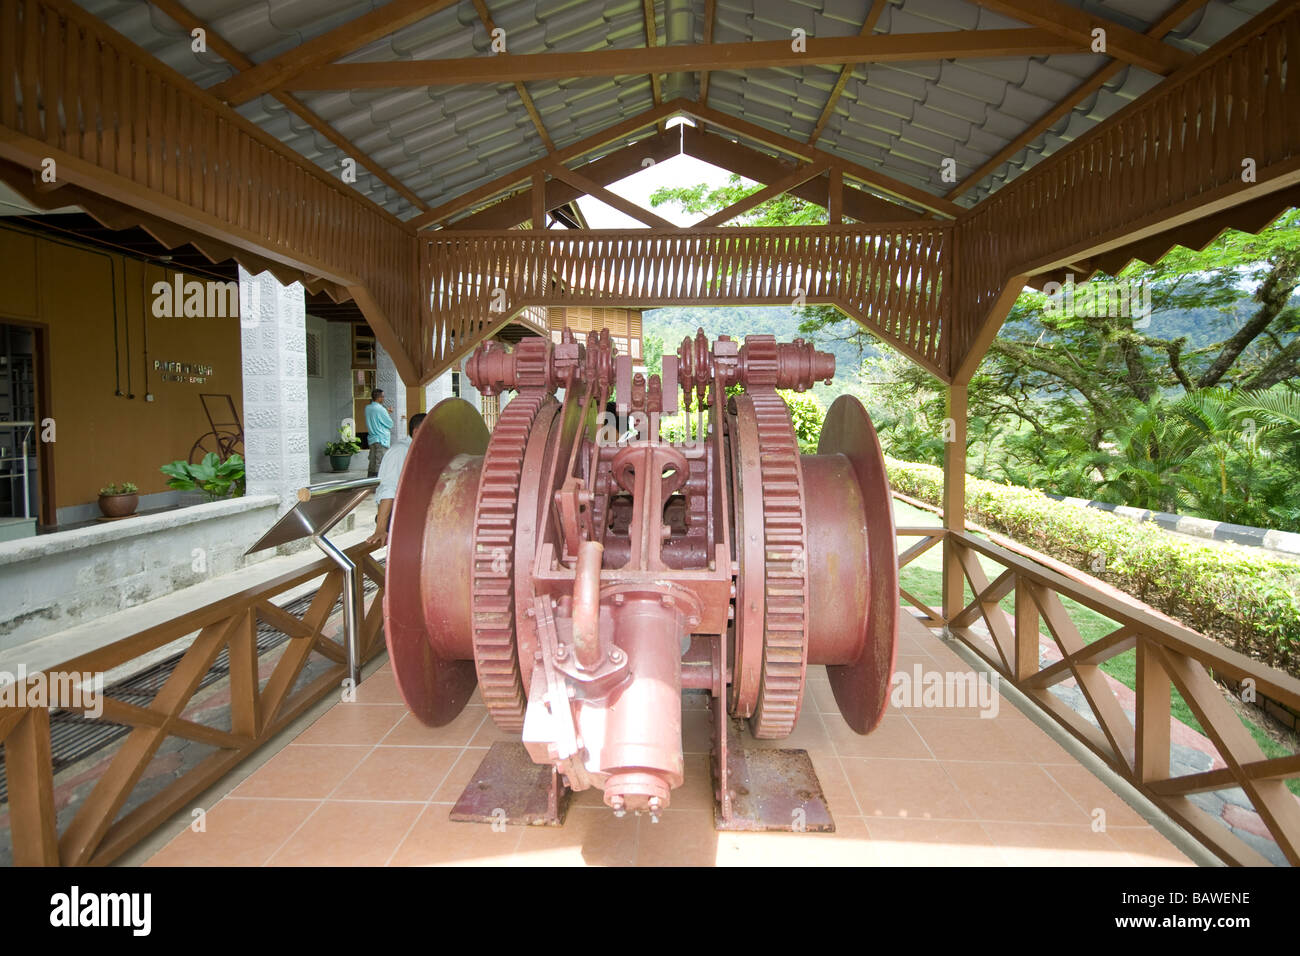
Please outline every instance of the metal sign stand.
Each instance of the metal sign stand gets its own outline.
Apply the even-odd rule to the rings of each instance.
[[[354,690],[358,685],[360,677],[360,651],[361,611],[364,605],[354,562],[325,535],[369,495],[378,484],[378,477],[321,483],[301,489],[298,493],[298,503],[277,521],[244,555],[250,554],[309,537],[316,546],[339,566],[345,576],[342,594],[345,643],[348,677]]]

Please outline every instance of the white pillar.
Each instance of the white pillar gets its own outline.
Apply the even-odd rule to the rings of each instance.
[[[376,342],[376,360],[375,387],[384,390],[384,403],[392,405],[393,432],[390,441],[395,443],[406,434],[407,425],[404,420],[407,413],[405,387],[391,357],[381,345]]]
[[[283,286],[268,272],[253,276],[239,267],[241,343],[247,495],[279,494],[282,514],[294,505],[297,490],[310,483],[310,461],[305,326],[305,302],[302,284]]]

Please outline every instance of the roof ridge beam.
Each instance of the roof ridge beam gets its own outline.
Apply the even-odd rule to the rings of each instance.
[[[1031,27],[1020,29],[937,32],[806,39],[806,49],[797,50],[786,40],[664,46],[634,49],[610,49],[578,53],[499,54],[450,59],[374,61],[320,65],[283,78],[277,87],[289,90],[331,90],[420,87],[636,75],[792,66],[929,61],[940,59],[991,58],[1089,53],[1088,43],[1061,37],[1059,31]]]
[[[459,0],[390,0],[390,2],[285,52],[211,88],[211,94],[233,106],[245,103],[280,86],[288,79],[307,69],[329,62],[373,41],[389,35],[455,4]]]
[[[1143,68],[1164,77],[1190,62],[1193,54],[1168,45],[1159,40],[1057,0],[973,0],[977,5],[1053,33],[1062,38],[1079,42],[1090,52],[1094,41],[1094,30],[1104,30],[1104,50],[1097,51]]]

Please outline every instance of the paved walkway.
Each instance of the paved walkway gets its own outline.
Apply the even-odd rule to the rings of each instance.
[[[838,827],[835,834],[719,833],[713,830],[707,710],[701,697],[688,694],[684,725],[687,779],[658,825],[643,817],[614,818],[593,791],[576,794],[564,828],[505,828],[448,821],[448,812],[492,742],[507,738],[495,728],[477,696],[456,721],[441,729],[426,729],[407,713],[386,663],[363,683],[356,703],[337,705],[207,810],[205,833],[184,830],[149,860],[148,865],[409,865],[456,864],[596,865],[1187,865],[1191,862],[1110,789],[1014,707],[1001,698],[994,718],[981,717],[978,707],[891,707],[878,731],[864,738],[853,734],[837,713],[822,667],[814,669],[796,733],[786,740],[747,744],[808,748]],[[902,672],[972,673],[968,664],[914,619],[904,618],[896,668]]]

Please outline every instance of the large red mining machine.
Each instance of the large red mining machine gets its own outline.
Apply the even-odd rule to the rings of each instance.
[[[568,791],[598,788],[614,814],[648,813],[656,822],[684,781],[683,707],[708,700],[713,728],[712,771],[718,828],[822,830],[834,827],[806,752],[745,745],[744,722],[753,739],[776,739],[792,733],[806,694],[808,668],[824,666],[842,718],[860,735],[876,728],[887,702],[899,607],[894,527],[886,471],[873,424],[857,399],[843,395],[830,405],[816,454],[801,454],[781,389],[804,390],[834,375],[834,357],[803,342],[779,343],[766,334],[709,342],[702,331],[663,359],[662,376],[635,374],[630,356],[616,354],[607,333],[591,333],[583,344],[566,330],[559,342],[533,337],[512,348],[485,342],[466,362],[467,377],[486,397],[513,391],[490,435],[474,406],[458,397],[439,402],[417,432],[398,487],[389,542],[384,618],[393,673],[409,709],[428,726],[446,725],[466,707],[477,685],[492,721],[522,742],[494,746],[453,812],[454,820],[561,823]],[[679,441],[662,436],[662,420],[686,421]]]

